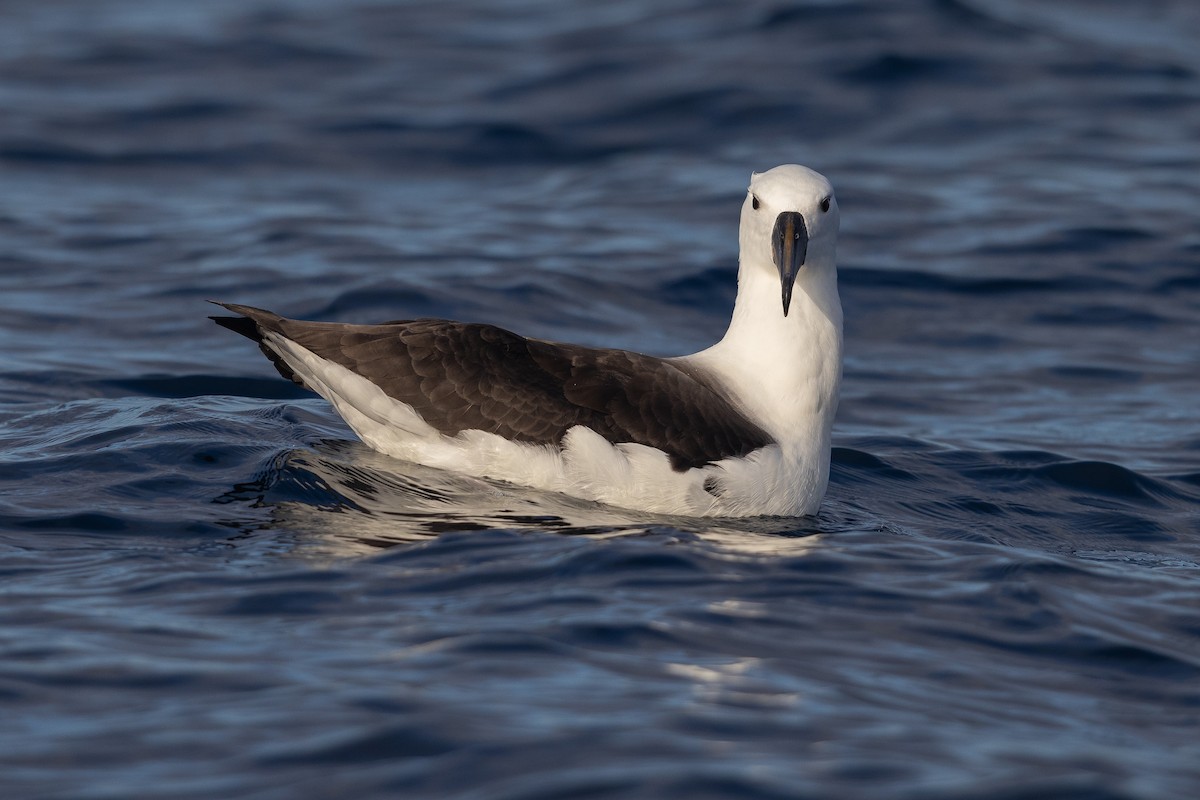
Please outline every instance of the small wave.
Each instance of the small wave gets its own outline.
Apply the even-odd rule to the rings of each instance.
[[[402,762],[408,759],[425,759],[449,753],[459,748],[452,740],[443,739],[411,721],[358,735],[349,735],[311,744],[291,742],[285,750],[281,748],[277,754],[268,753],[259,757],[259,762],[267,767],[294,764],[369,764],[373,762]]]
[[[140,396],[166,398],[184,398],[216,395],[286,400],[312,398],[312,393],[288,381],[268,378],[263,379],[233,377],[225,375],[156,375],[152,374],[133,378],[123,378],[94,381],[93,385],[108,394],[115,390]]]
[[[154,149],[119,147],[108,150],[41,139],[27,140],[8,139],[0,142],[0,161],[37,166],[86,166],[116,168],[175,167],[247,167],[253,165],[267,165],[282,166],[296,163],[284,147],[264,144],[248,144],[217,147],[209,149],[183,148]]]
[[[1108,227],[1077,227],[1053,232],[1035,240],[1002,245],[996,244],[980,247],[975,251],[981,255],[1027,255],[1042,254],[1047,255],[1060,253],[1081,254],[1100,253],[1123,245],[1143,243],[1155,237],[1150,231],[1128,226]]]
[[[1158,327],[1167,323],[1167,318],[1150,310],[1125,306],[1088,304],[1053,312],[1044,312],[1031,315],[1031,320],[1049,325],[1094,326],[1098,325],[1127,327],[1137,329]]]
[[[1055,463],[1033,468],[1031,474],[1068,489],[1083,491],[1093,495],[1154,504],[1158,497],[1169,496],[1179,497],[1178,493],[1171,491],[1163,482],[1150,479],[1119,465],[1098,461],[1078,461],[1062,463]]]
[[[874,87],[893,85],[916,81],[927,82],[978,83],[982,78],[976,62],[966,58],[942,58],[894,53],[884,53],[872,57],[870,61],[842,72],[842,77],[851,82],[865,84]]]
[[[1078,296],[1092,293],[1109,292],[1123,288],[1122,283],[1092,275],[1069,276],[1057,275],[1043,278],[1021,277],[961,277],[926,271],[849,266],[839,268],[839,282],[849,288],[878,289],[905,289],[928,293],[935,292],[980,296],[1052,292]]]
[[[733,273],[729,267],[714,267],[665,282],[659,285],[657,294],[666,302],[695,309],[704,309],[715,313],[732,308],[737,286],[731,281]]]

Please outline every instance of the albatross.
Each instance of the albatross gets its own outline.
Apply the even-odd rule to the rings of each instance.
[[[325,398],[367,446],[398,459],[567,494],[612,505],[662,514],[699,516],[810,515],[817,512],[828,484],[832,427],[842,372],[842,317],[834,262],[840,210],[827,178],[801,165],[785,165],[752,175],[740,217],[738,287],[730,324],[721,341],[695,354],[670,358],[528,338],[492,325],[423,318],[368,325],[293,320],[251,306],[217,303],[239,317],[211,317],[220,325],[254,340],[281,375]]]

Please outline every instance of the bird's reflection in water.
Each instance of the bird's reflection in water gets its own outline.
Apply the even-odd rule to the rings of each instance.
[[[323,440],[309,448],[281,452],[254,482],[242,485],[221,499],[225,502],[242,500],[270,509],[270,529],[301,535],[295,546],[298,554],[314,558],[365,555],[396,546],[427,541],[449,531],[539,531],[600,539],[650,535],[702,541],[731,556],[793,556],[805,554],[820,541],[820,521],[810,518],[749,518],[729,519],[670,517],[642,513],[401,461],[376,453],[357,441]]]

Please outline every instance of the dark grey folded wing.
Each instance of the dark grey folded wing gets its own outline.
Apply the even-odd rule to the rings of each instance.
[[[636,353],[530,340],[495,326],[426,319],[367,325],[295,321],[248,306],[224,305],[242,318],[213,317],[221,325],[256,340],[283,375],[304,385],[262,340],[264,330],[276,332],[319,356],[363,376],[392,397],[413,407],[429,425],[450,436],[473,428],[523,442],[558,444],[569,428],[584,424],[612,443],[635,442],[658,448],[668,455],[674,468],[681,470],[748,453],[773,441],[699,377],[686,373],[668,361]]]

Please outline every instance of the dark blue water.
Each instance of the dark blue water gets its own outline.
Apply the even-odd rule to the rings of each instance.
[[[8,0],[0,31],[0,787],[3,798],[984,798],[1193,798],[1200,795],[1200,49],[1200,12],[1192,1],[933,0],[922,2],[415,2]],[[391,461],[364,448],[325,404],[279,379],[254,347],[207,322],[207,298],[254,304],[294,316],[367,322],[421,314],[489,321],[532,335],[678,355],[708,345],[723,332],[732,299],[738,210],[749,173],[789,161],[810,164],[833,179],[843,211],[841,275],[848,352],[829,496],[818,518],[703,521],[645,516]]]

